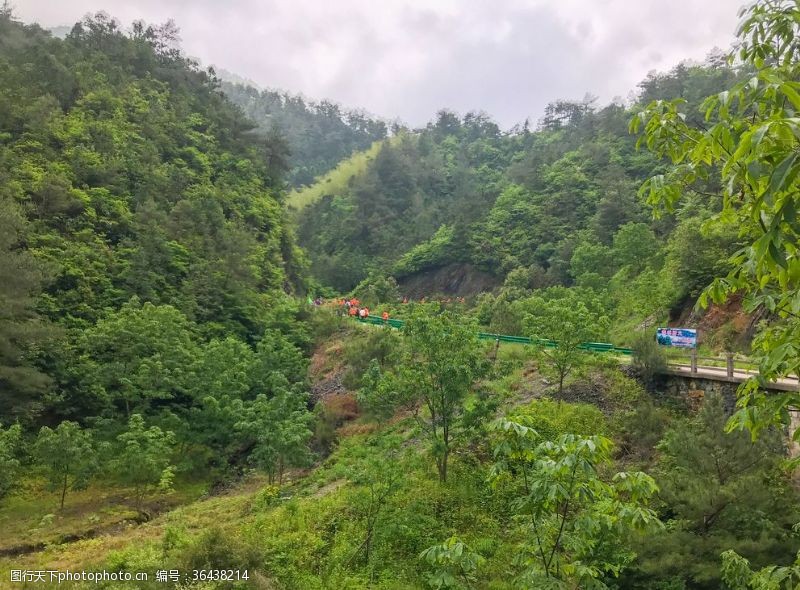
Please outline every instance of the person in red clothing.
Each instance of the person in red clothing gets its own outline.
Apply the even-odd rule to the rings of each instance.
[[[348,314],[349,312],[349,316],[354,317],[357,315],[358,311],[356,307],[354,306],[350,306],[349,309]]]
[[[364,310],[364,316],[365,318],[369,317],[369,309],[365,307]]]

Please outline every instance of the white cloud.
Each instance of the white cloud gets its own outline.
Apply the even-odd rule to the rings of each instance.
[[[714,47],[727,47],[731,42],[740,0],[674,0],[668,3],[654,0],[342,0],[336,3],[320,0],[73,0],[64,3],[51,0],[21,0],[15,8],[20,18],[50,27],[75,22],[88,12],[103,10],[127,24],[138,18],[157,23],[172,17],[180,27],[184,52],[270,87],[281,88],[318,99],[327,98],[386,117],[398,117],[414,125],[424,124],[440,108],[485,110],[507,127],[528,117],[538,120],[546,103],[557,98],[580,99],[588,91],[604,101],[627,95],[651,69],[668,69],[683,59],[701,59]]]

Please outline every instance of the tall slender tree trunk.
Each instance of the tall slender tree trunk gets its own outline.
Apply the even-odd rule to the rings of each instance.
[[[368,524],[368,530],[365,543],[365,564],[369,564],[370,553],[371,549],[371,543],[373,532],[374,523]]]
[[[62,486],[60,504],[60,509],[63,510],[65,502],[65,498],[67,490],[68,484],[68,476],[66,472],[63,478],[63,482]]]

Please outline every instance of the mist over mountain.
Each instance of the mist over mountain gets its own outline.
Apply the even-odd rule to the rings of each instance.
[[[266,137],[283,139],[286,144],[290,168],[288,176],[289,183],[295,186],[312,184],[316,178],[327,172],[354,152],[366,149],[375,141],[385,138],[387,133],[387,123],[372,117],[361,110],[351,110],[325,100],[317,102],[279,90],[259,90],[249,85],[223,82],[221,88],[225,95],[244,112],[246,116],[256,124],[259,133]]]

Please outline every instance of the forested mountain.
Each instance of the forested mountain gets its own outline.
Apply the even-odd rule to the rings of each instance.
[[[137,26],[126,36],[110,18],[99,15],[77,24],[63,41],[34,26],[21,25],[6,10],[0,17],[0,214],[2,241],[0,293],[4,309],[0,324],[0,411],[3,423],[54,424],[69,418],[82,426],[104,424],[104,436],[113,438],[135,415],[179,433],[179,439],[201,443],[189,461],[198,464],[222,462],[236,448],[252,448],[254,432],[232,428],[269,394],[287,409],[305,409],[302,347],[308,340],[294,319],[297,309],[289,295],[300,283],[303,260],[285,220],[280,187],[285,170],[281,148],[251,132],[253,126],[222,95],[215,80],[173,49],[174,28]],[[205,430],[202,444],[195,428],[206,420],[227,433],[222,440]],[[221,417],[235,405],[237,412]]]
[[[496,124],[483,115],[468,115],[463,122],[452,113],[442,112],[437,121],[418,133],[404,133],[381,148],[364,174],[350,179],[348,190],[340,194],[331,194],[301,211],[299,235],[312,260],[312,273],[324,282],[340,289],[350,289],[374,269],[385,271],[405,252],[434,236],[442,225],[448,225],[444,232],[457,228],[462,232],[471,222],[485,215],[501,188],[503,171],[510,161],[520,136],[510,140],[502,136]]]
[[[470,113],[463,117],[444,110],[425,128],[384,145],[365,172],[351,179],[348,187],[334,192],[302,210],[298,235],[311,260],[312,273],[325,284],[348,291],[369,275],[393,276],[403,284],[421,274],[430,278],[429,294],[448,289],[436,279],[435,270],[458,265],[462,274],[478,271],[493,276],[495,285],[505,282],[527,290],[556,286],[596,287],[628,302],[617,301],[617,307],[639,302],[642,308],[625,310],[640,317],[667,309],[696,294],[724,269],[724,259],[737,247],[736,228],[711,234],[701,231],[702,221],[721,207],[720,198],[695,198],[673,214],[656,221],[636,193],[644,180],[663,169],[664,163],[638,148],[627,127],[636,106],[610,105],[598,108],[591,99],[578,103],[562,101],[551,104],[534,130],[527,123],[504,133],[487,115]],[[639,85],[638,104],[666,98],[684,97],[683,109],[690,119],[699,119],[701,98],[722,90],[741,75],[716,56],[701,65],[682,64],[666,74],[652,74]]]
[[[361,111],[344,109],[338,105],[324,100],[318,102],[307,100],[300,96],[276,90],[259,90],[243,84],[222,82],[222,90],[227,97],[241,108],[250,120],[257,124],[259,133],[273,141],[283,140],[287,143],[289,168],[288,181],[294,186],[312,184],[315,178],[326,173],[354,152],[366,149],[375,141],[386,137],[387,129],[385,122],[369,116]]]

